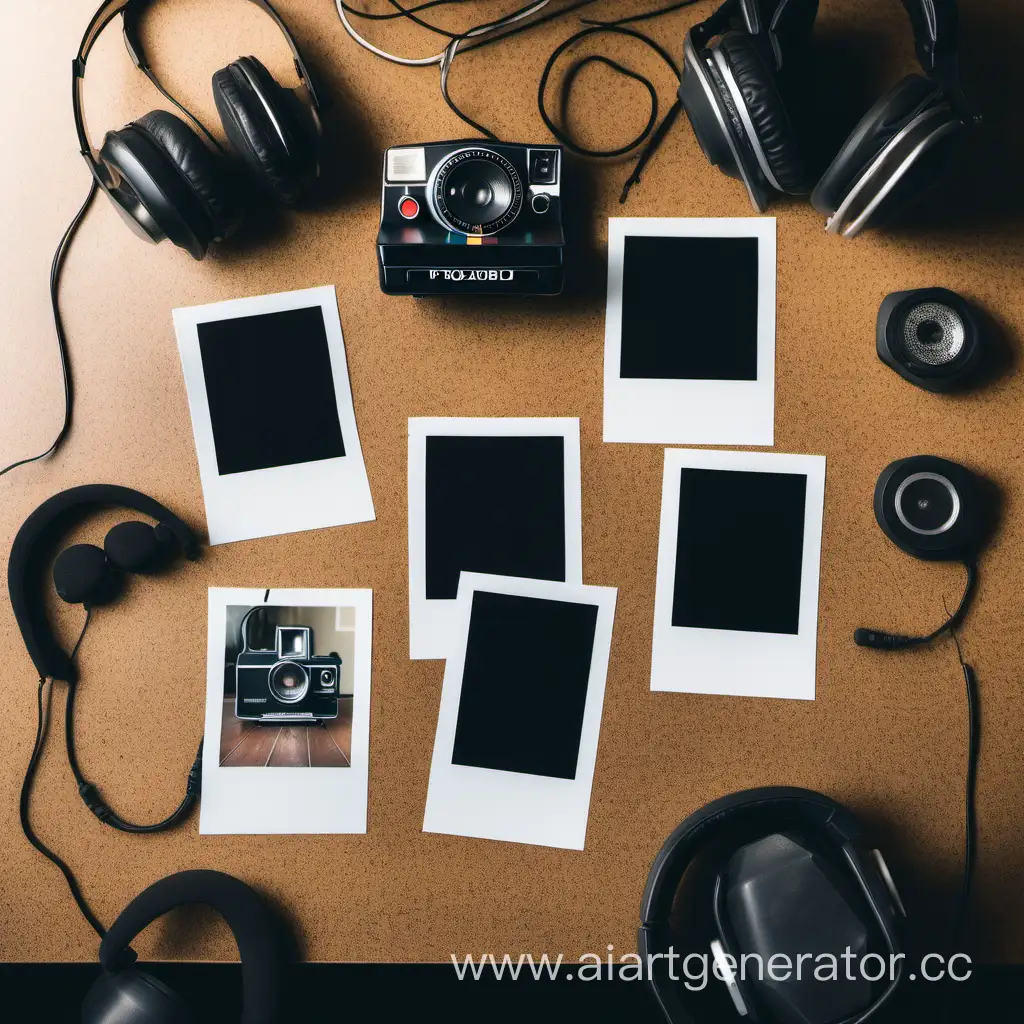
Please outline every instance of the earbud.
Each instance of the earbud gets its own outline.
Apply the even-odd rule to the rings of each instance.
[[[104,539],[104,549],[107,559],[117,568],[125,572],[141,574],[156,572],[165,567],[175,552],[177,546],[173,535],[166,527],[159,525],[155,527],[141,521],[126,521],[113,526]]]
[[[854,641],[859,646],[882,650],[899,650],[916,644],[920,642],[918,638],[865,628],[857,628],[854,633]]]
[[[82,604],[89,607],[110,603],[120,592],[120,574],[101,549],[92,544],[76,544],[62,551],[55,561],[53,568],[53,580],[56,591],[61,599],[70,604]]]

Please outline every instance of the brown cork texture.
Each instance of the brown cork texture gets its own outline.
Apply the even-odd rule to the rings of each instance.
[[[961,593],[959,567],[918,563],[894,549],[874,523],[870,498],[877,474],[893,458],[925,452],[960,460],[995,479],[1004,494],[1002,527],[982,563],[980,592],[963,637],[984,701],[984,743],[979,782],[980,854],[971,950],[991,960],[1021,960],[1024,948],[1021,600],[1024,383],[1010,372],[977,393],[947,399],[915,390],[876,360],[873,320],[886,292],[919,286],[952,287],[993,313],[1015,352],[1024,329],[1024,172],[1018,101],[1024,84],[1024,6],[1015,0],[961,3],[964,84],[986,117],[954,179],[902,230],[847,242],[827,235],[807,202],[779,201],[776,450],[828,456],[816,700],[808,703],[648,692],[662,448],[601,443],[604,253],[608,216],[749,216],[744,189],[709,166],[682,117],[623,208],[616,201],[630,164],[584,165],[574,185],[586,213],[574,259],[587,286],[559,300],[427,301],[382,296],[374,266],[382,148],[466,134],[438,97],[436,69],[402,70],[359,50],[343,33],[330,0],[278,0],[331,96],[328,197],[307,213],[265,211],[201,265],[168,244],[150,248],[132,236],[102,196],[86,220],[69,258],[62,291],[75,383],[75,425],[59,456],[0,479],[0,536],[5,553],[21,521],[44,498],[67,486],[104,481],[143,489],[201,528],[204,507],[171,314],[173,307],[331,283],[336,284],[361,439],[377,513],[377,522],[218,547],[164,579],[134,579],[116,608],[98,612],[82,649],[77,729],[81,765],[119,812],[139,820],[162,818],[179,800],[203,722],[207,586],[373,587],[375,609],[368,835],[363,836],[200,837],[197,816],[169,835],[131,837],[102,826],[80,803],[63,755],[61,686],[31,810],[41,836],[66,857],[105,923],[141,888],[171,871],[199,866],[232,872],[288,906],[310,960],[445,961],[451,953],[634,950],[639,898],[651,859],[670,829],[702,803],[735,789],[766,784],[810,785],[851,804],[873,828],[924,937],[945,926],[960,872],[966,719],[963,685],[951,643],[893,657],[853,647],[855,625],[927,631]],[[586,849],[583,853],[420,833],[443,664],[407,660],[406,418],[461,415],[581,417],[585,582],[620,588]],[[0,208],[0,454],[3,462],[46,448],[59,422],[60,385],[45,282],[54,246],[89,185],[70,119],[70,61],[97,0],[51,0],[0,9],[0,118],[6,141]],[[97,947],[55,868],[30,848],[18,829],[17,795],[34,734],[34,675],[6,600],[0,613],[0,842],[0,959],[90,960]],[[153,65],[172,92],[216,126],[209,76],[241,54],[255,53],[289,83],[287,48],[255,7],[237,0],[165,0],[144,21]],[[819,21],[820,101],[836,112],[819,129],[838,138],[882,91],[915,66],[904,10],[891,0],[829,0]],[[575,17],[457,60],[450,85],[459,104],[506,139],[547,140],[534,100],[546,55],[576,27]],[[94,137],[164,103],[130,62],[115,28],[104,35],[90,62],[86,109]],[[647,117],[645,90],[592,65],[576,84],[570,122],[582,141],[612,146],[637,132]],[[171,915],[140,942],[145,957],[230,959],[236,955],[226,928],[210,919]],[[654,54],[611,36],[599,48],[652,75],[666,110],[675,85]],[[706,3],[645,25],[678,57],[686,28],[711,8]],[[370,30],[385,44],[424,54],[439,42],[391,23]],[[77,636],[82,609],[58,609],[61,637]],[[113,515],[90,520],[77,536],[100,541]],[[640,6],[603,0],[593,12],[609,18]],[[468,4],[483,18],[512,4]]]

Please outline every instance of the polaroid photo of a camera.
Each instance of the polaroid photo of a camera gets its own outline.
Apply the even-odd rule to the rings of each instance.
[[[393,147],[385,152],[380,229],[377,240],[380,286],[385,293],[418,295],[472,293],[559,294],[564,286],[564,238],[561,207],[562,147],[472,141]]]
[[[248,623],[255,609],[251,609],[241,623],[242,648],[236,659],[235,717],[245,720],[256,720],[269,724],[315,722],[338,717],[341,657],[334,653],[323,656],[313,655],[314,639],[311,627],[300,625],[276,625],[275,630],[275,649],[250,649],[248,637]]]

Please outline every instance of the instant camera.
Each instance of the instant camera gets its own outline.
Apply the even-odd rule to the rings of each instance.
[[[562,148],[473,141],[390,147],[385,154],[380,227],[377,241],[380,285],[385,293],[418,295],[470,293],[559,294],[564,282],[563,254],[565,245],[561,212]]]

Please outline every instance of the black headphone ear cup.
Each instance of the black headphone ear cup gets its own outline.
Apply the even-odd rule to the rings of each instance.
[[[54,563],[52,572],[54,585],[59,597],[69,604],[82,604],[90,607],[110,603],[120,592],[120,575],[107,558],[103,550],[91,544],[77,544],[69,547],[60,553]]]
[[[222,240],[234,231],[241,219],[227,171],[218,157],[183,120],[165,110],[154,110],[134,122],[134,126],[147,134],[168,157],[188,183],[199,205],[214,227],[213,241]]]
[[[816,210],[826,216],[830,216],[837,211],[861,174],[892,140],[921,112],[939,96],[940,90],[934,81],[919,74],[913,74],[905,77],[875,103],[863,117],[843,144],[812,192],[811,201]]]
[[[212,84],[215,102],[228,140],[239,156],[263,184],[282,203],[290,205],[300,201],[316,175],[318,140],[312,114],[302,109],[302,105],[294,93],[278,84],[259,60],[251,56],[241,58],[213,75]]]
[[[103,972],[88,992],[82,1008],[82,1024],[175,1024],[193,1024],[194,1017],[180,996],[158,979],[146,972],[133,967],[111,972]]]
[[[810,191],[810,181],[802,146],[774,71],[769,67],[754,41],[743,32],[732,31],[724,34],[719,43],[720,52],[725,57],[767,165],[780,190],[790,194],[805,194]]]
[[[167,112],[154,111],[119,130],[107,133],[99,153],[99,160],[112,182],[107,188],[108,193],[132,228],[155,243],[166,237],[197,259],[203,259],[210,244],[230,234],[238,220],[228,184],[215,156],[186,124]]]
[[[173,535],[141,521],[126,521],[113,526],[104,539],[104,551],[108,559],[115,567],[124,572],[144,574],[158,571],[166,566],[174,552]]]

